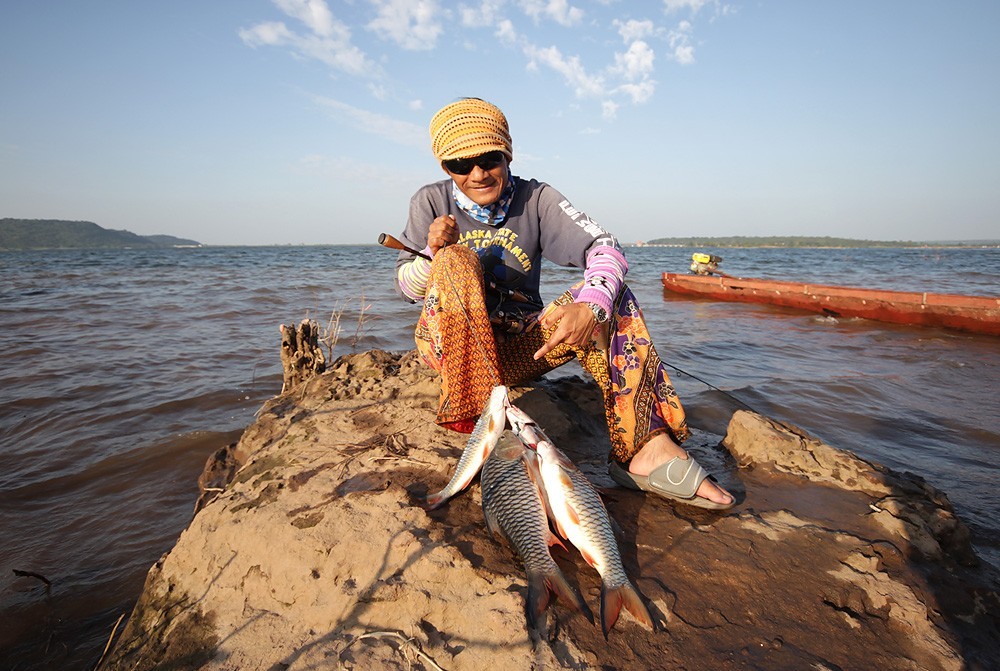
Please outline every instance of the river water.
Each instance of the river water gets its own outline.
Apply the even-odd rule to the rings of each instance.
[[[364,349],[409,350],[418,309],[394,296],[391,283],[394,253],[377,246],[324,246],[0,253],[0,620],[0,669],[91,669],[96,662],[118,617],[131,610],[150,565],[171,548],[192,515],[200,470],[213,450],[236,440],[262,402],[281,390],[278,325],[309,317],[325,324],[336,311],[342,328],[334,356]],[[663,293],[659,275],[665,271],[686,272],[692,249],[646,247],[626,249],[631,265],[628,279],[641,304],[662,357],[678,369],[671,373],[693,425],[722,433],[738,398],[761,413],[796,424],[822,440],[900,470],[911,470],[946,492],[972,530],[978,553],[1000,566],[1000,338],[817,316],[786,309],[673,298]],[[734,275],[894,289],[1000,296],[1000,249],[702,250],[724,256],[722,269]],[[551,299],[580,276],[579,272],[547,266],[542,298]],[[35,572],[52,583],[15,575],[14,570]]]

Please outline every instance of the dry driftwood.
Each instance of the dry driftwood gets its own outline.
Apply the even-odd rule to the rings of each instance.
[[[281,350],[280,355],[283,368],[283,382],[282,393],[290,391],[309,378],[325,371],[326,359],[318,343],[319,337],[319,328],[316,322],[304,318],[296,328],[282,324],[280,328],[281,334]]]

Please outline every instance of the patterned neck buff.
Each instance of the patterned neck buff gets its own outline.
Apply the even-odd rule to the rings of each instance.
[[[470,216],[480,222],[490,226],[498,226],[502,224],[506,217],[515,192],[515,180],[511,174],[508,165],[506,185],[498,201],[488,206],[481,206],[475,203],[459,189],[456,183],[452,182],[453,196],[458,206]]]

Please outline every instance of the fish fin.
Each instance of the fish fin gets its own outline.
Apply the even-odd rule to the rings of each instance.
[[[655,629],[653,621],[647,608],[636,589],[629,583],[624,594],[624,606],[627,611],[641,623],[651,629]]]
[[[525,464],[529,479],[535,487],[541,500],[548,506],[547,496],[545,492],[544,481],[540,472],[537,453],[527,449],[523,454],[522,458]]]
[[[574,484],[568,472],[563,468],[559,468],[559,482],[566,490],[570,491],[574,491]]]
[[[593,624],[593,615],[580,593],[571,585],[559,569],[555,568],[552,573],[533,572],[528,574],[528,592],[526,604],[526,615],[531,628],[536,629],[539,620],[552,601],[553,596],[568,606],[573,608],[584,616],[587,620]]]
[[[609,632],[614,626],[618,620],[623,603],[623,599],[621,593],[621,588],[608,590],[606,585],[602,585],[600,613],[602,631],[607,641]]]
[[[556,596],[559,600],[563,601],[566,605],[571,605],[587,619],[592,625],[594,621],[593,615],[582,596],[567,580],[562,572],[557,569],[555,572],[547,576],[546,585]]]
[[[569,505],[566,505],[565,508],[568,514],[570,522],[575,526],[580,526],[580,518],[575,508]]]
[[[582,556],[589,566],[596,567],[597,563],[596,559],[585,550],[580,548],[578,548]]]
[[[432,510],[436,509],[444,503],[446,499],[440,492],[433,494],[426,497],[425,502],[428,508]]]
[[[632,584],[627,583],[616,588],[608,589],[606,585],[602,585],[601,598],[601,620],[602,630],[606,639],[610,631],[616,623],[623,607],[640,622],[653,629],[653,623],[648,611]]]
[[[558,536],[564,539],[568,539],[568,535],[557,518],[553,517],[550,517],[550,520],[555,529]]]
[[[495,536],[505,536],[501,528],[494,515],[483,507],[484,516],[488,531]]]
[[[568,551],[565,545],[559,537],[555,534],[550,531],[549,536],[547,540],[547,545],[550,547],[559,546],[564,550]]]
[[[547,608],[550,602],[551,592],[548,581],[546,576],[540,572],[528,572],[527,577],[528,587],[526,601],[526,614],[529,625],[532,629],[537,629],[538,620]]]

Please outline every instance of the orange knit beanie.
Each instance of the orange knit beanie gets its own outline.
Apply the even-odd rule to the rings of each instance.
[[[447,105],[437,112],[431,120],[429,128],[433,152],[438,161],[442,161],[459,158],[470,158],[495,150],[501,151],[510,161],[512,157],[512,143],[506,118],[499,108],[478,98],[463,98]]]

